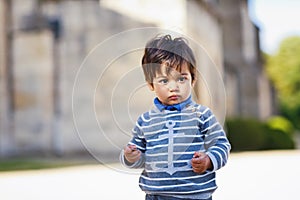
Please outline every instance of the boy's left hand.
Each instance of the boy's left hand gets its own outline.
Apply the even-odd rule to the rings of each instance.
[[[203,173],[208,169],[212,169],[212,164],[210,159],[208,155],[202,152],[195,152],[193,157],[191,161],[191,164],[194,172],[197,173]]]

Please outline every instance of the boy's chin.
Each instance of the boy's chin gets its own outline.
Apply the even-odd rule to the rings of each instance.
[[[172,100],[168,101],[168,104],[166,105],[173,105],[181,103],[183,101],[177,100]]]

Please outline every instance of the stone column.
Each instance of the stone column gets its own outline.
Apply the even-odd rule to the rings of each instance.
[[[7,156],[15,153],[14,134],[14,89],[13,74],[12,51],[12,0],[4,0],[0,2],[0,95],[1,99],[0,104],[0,157]]]

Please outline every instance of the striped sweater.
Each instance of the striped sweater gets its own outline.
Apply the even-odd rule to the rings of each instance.
[[[139,184],[142,190],[150,194],[155,194],[185,198],[196,199],[209,198],[216,188],[215,175],[215,171],[222,167],[226,164],[230,149],[230,145],[222,128],[209,108],[195,103],[190,98],[181,111],[173,110],[175,111],[166,110],[158,106],[150,111],[143,114],[139,117],[133,130],[133,137],[129,144],[136,145],[138,149],[142,152],[141,158],[136,162],[132,164],[127,162],[124,157],[124,152],[121,153],[121,160],[122,164],[130,168],[144,168],[139,180]],[[213,166],[213,170],[200,174],[193,172],[191,165],[191,161],[195,151],[205,152],[211,159]]]

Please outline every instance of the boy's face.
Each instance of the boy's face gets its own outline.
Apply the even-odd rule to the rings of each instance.
[[[167,68],[171,68],[161,64],[161,73],[157,74],[156,76],[153,80],[153,84],[148,84],[149,88],[156,93],[157,98],[165,105],[171,105],[180,103],[188,99],[188,98],[191,94],[192,89],[194,85],[194,81],[193,83],[192,80],[191,74],[186,63],[181,66],[181,71],[179,72],[174,69],[175,68],[168,69],[171,72],[167,73]]]

